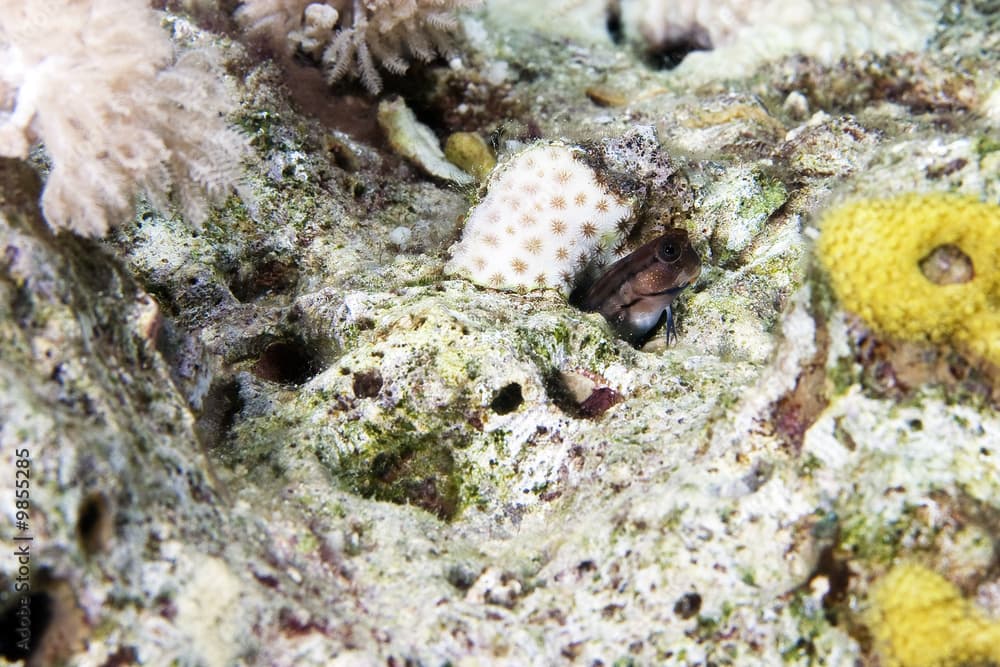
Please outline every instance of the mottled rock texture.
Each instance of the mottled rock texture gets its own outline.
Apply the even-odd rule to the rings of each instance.
[[[235,118],[256,154],[244,177],[245,199],[231,199],[200,228],[139,202],[136,215],[100,242],[48,231],[37,206],[46,160],[0,162],[0,540],[5,550],[30,530],[33,643],[25,652],[0,635],[0,664],[378,665],[637,665],[912,664],[891,636],[910,619],[882,614],[900,572],[920,572],[948,605],[920,607],[930,628],[956,607],[970,620],[1000,615],[995,534],[1000,530],[1000,394],[995,367],[946,343],[886,338],[843,309],[811,252],[822,212],[843,202],[905,192],[956,192],[993,203],[1000,199],[1000,146],[990,119],[998,85],[987,3],[951,3],[935,15],[924,50],[865,54],[834,63],[800,54],[769,56],[749,69],[692,78],[648,62],[600,2],[573,2],[558,21],[536,2],[510,1],[464,17],[466,40],[459,60],[417,68],[409,80],[384,77],[385,95],[398,95],[440,142],[455,132],[476,132],[503,157],[538,139],[578,145],[596,174],[635,202],[631,231],[615,251],[622,254],[671,227],[684,226],[703,261],[702,276],[676,302],[679,343],[667,348],[661,335],[639,350],[615,338],[600,315],[576,311],[553,289],[523,294],[491,290],[443,273],[448,251],[483,192],[433,179],[391,148],[375,121],[379,101],[356,84],[324,85],[319,67],[301,59],[280,69],[255,48],[217,36],[235,26],[222,9],[184,2],[191,16],[170,15],[174,32],[217,41],[243,99]],[[32,462],[29,530],[16,526],[15,467],[24,448]],[[16,621],[18,563],[0,561],[3,628]],[[658,149],[637,151],[625,138],[641,126]]]

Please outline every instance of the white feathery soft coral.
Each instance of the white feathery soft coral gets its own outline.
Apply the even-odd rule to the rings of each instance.
[[[172,45],[155,12],[140,0],[0,0],[0,155],[24,158],[33,144],[42,142],[52,164],[42,197],[43,214],[51,227],[99,237],[130,212],[136,192],[143,189],[158,208],[167,208],[171,194],[175,195],[187,220],[197,226],[207,215],[209,203],[222,199],[236,182],[247,143],[243,136],[227,125],[224,117],[235,105],[210,51],[190,51],[175,61]]]
[[[349,74],[356,75],[370,92],[378,93],[383,85],[378,65],[394,74],[401,74],[408,69],[408,56],[426,62],[440,54],[449,55],[452,51],[450,34],[459,27],[452,11],[480,5],[483,0],[328,0],[317,2],[306,0],[244,0],[235,17],[247,32],[265,35],[279,52],[287,56],[299,49],[321,59],[331,83]]]

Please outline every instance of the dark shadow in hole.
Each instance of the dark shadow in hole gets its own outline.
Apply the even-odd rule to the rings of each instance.
[[[971,259],[961,248],[953,244],[945,244],[936,247],[919,261],[919,265],[921,272],[927,280],[937,285],[961,284],[971,281],[975,276],[975,268]]]
[[[481,573],[481,569],[476,569],[469,565],[464,563],[456,563],[449,567],[445,573],[445,577],[449,584],[461,591],[465,591],[471,588]]]
[[[524,401],[521,386],[517,383],[510,383],[499,390],[491,402],[490,406],[493,411],[500,415],[506,415],[518,409]]]
[[[263,350],[252,368],[253,374],[262,379],[288,385],[300,385],[308,381],[322,370],[321,359],[317,351],[312,348],[300,339],[274,341]]]
[[[196,429],[201,443],[209,452],[223,443],[235,423],[236,417],[243,407],[243,401],[240,396],[238,382],[233,377],[222,377],[214,379],[205,395],[202,404],[202,409],[196,421]]]
[[[12,600],[0,614],[0,656],[9,661],[23,660],[27,663],[39,646],[54,616],[54,600],[47,592],[41,591],[25,595],[15,593],[11,596]],[[28,623],[27,632],[21,632],[25,627],[22,623]]]
[[[78,540],[82,549],[86,555],[91,556],[102,551],[111,539],[113,532],[113,527],[111,506],[104,494],[96,491],[86,496],[81,502],[79,507],[76,527]]]
[[[544,378],[544,386],[546,394],[553,404],[565,414],[573,418],[581,418],[579,404],[560,372],[556,369],[552,369]]]
[[[230,292],[242,303],[250,302],[269,294],[287,292],[294,288],[299,279],[299,270],[292,262],[272,258],[254,262],[249,271],[237,271],[229,285]]]
[[[605,18],[605,23],[607,31],[614,44],[622,44],[624,41],[624,31],[621,11],[620,0],[612,0],[608,5]]]
[[[681,596],[675,603],[673,608],[674,614],[683,619],[688,619],[698,614],[702,604],[702,597],[696,592],[689,592]]]
[[[377,397],[383,387],[384,381],[380,373],[376,368],[371,370],[358,372],[354,373],[352,380],[352,387],[355,397],[360,398],[373,398]]]
[[[713,49],[712,41],[707,31],[702,26],[694,25],[691,30],[666,41],[658,46],[650,48],[645,54],[645,60],[650,67],[660,70],[672,70],[681,64],[686,56],[695,51],[709,51]]]
[[[810,581],[818,576],[825,577],[829,587],[822,599],[823,606],[828,620],[835,625],[837,620],[837,610],[843,605],[847,598],[847,593],[852,575],[848,560],[843,553],[839,553],[835,545],[830,545],[822,548],[813,576],[810,577]]]

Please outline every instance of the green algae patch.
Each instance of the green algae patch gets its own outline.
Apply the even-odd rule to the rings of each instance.
[[[373,428],[372,440],[379,445],[376,453],[365,453],[343,458],[338,474],[352,492],[364,497],[400,504],[411,504],[422,508],[444,520],[450,520],[456,516],[460,508],[462,482],[450,444],[437,433],[416,433],[411,425],[399,424],[394,429],[386,431]]]
[[[742,218],[757,220],[764,220],[780,207],[788,199],[788,194],[784,184],[779,180],[754,172],[755,180],[758,187],[754,197],[744,200],[740,205],[738,213]]]
[[[787,189],[781,181],[762,173],[760,168],[750,165],[743,165],[732,170],[709,187],[702,205],[702,220],[713,228],[709,240],[711,264],[733,269],[740,264],[739,259],[764,229],[770,216],[784,204],[788,197]]]
[[[981,158],[989,154],[1000,150],[1000,140],[987,135],[983,135],[976,140],[975,147],[976,154]]]

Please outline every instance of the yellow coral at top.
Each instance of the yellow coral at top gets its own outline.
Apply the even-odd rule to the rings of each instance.
[[[832,211],[823,218],[817,254],[830,275],[833,287],[845,308],[859,315],[876,331],[907,340],[953,341],[1000,366],[1000,206],[960,195],[940,193],[903,195],[891,198],[851,202]],[[922,274],[919,262],[941,245],[956,245],[972,261],[975,276],[965,283],[938,285]]]
[[[980,611],[962,597],[958,589],[943,577],[920,565],[910,563],[896,566],[873,588],[870,596],[871,606],[866,619],[880,654],[888,667],[957,667],[961,665],[993,663],[1000,664],[1000,621],[987,619]]]

